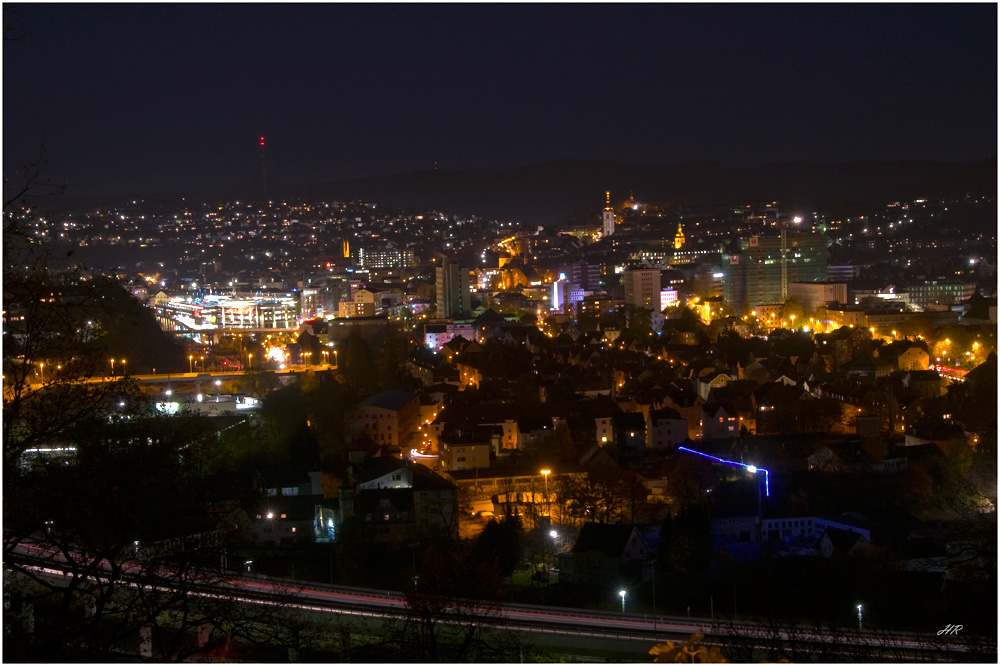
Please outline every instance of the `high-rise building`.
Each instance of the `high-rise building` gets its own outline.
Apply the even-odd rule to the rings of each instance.
[[[576,262],[568,266],[567,275],[571,282],[579,285],[586,290],[591,290],[600,287],[601,283],[601,265],[597,263],[589,263],[584,259]]]
[[[470,277],[470,268],[460,265],[455,259],[446,259],[442,265],[436,268],[436,283],[438,316],[446,318],[460,318],[468,316],[471,308],[470,293],[471,282]]]
[[[610,193],[609,190],[606,194],[606,205],[602,214],[602,235],[606,237],[612,235],[615,230],[615,214],[610,202]]]
[[[625,303],[658,312],[660,312],[660,269],[628,269],[623,272],[623,280],[625,295]]]
[[[752,308],[783,303],[783,274],[786,282],[815,282],[827,280],[827,262],[826,239],[822,234],[788,234],[784,253],[785,271],[782,267],[782,242],[779,236],[756,236],[739,241],[739,251],[722,255],[723,281],[723,292],[725,300],[737,313],[743,314],[742,309],[746,306]]]

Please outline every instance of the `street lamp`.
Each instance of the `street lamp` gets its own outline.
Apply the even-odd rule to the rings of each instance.
[[[552,471],[549,469],[543,469],[539,471],[543,476],[545,484],[545,490],[547,510],[547,514],[551,524],[551,515],[549,503],[549,496],[547,482],[548,476]]]
[[[121,363],[123,367],[123,376],[127,374],[125,366],[127,362],[126,359],[122,359],[121,362]]]
[[[44,384],[44,363],[40,363],[40,383]]]
[[[111,369],[111,376],[114,377],[114,367],[115,359],[111,358],[113,359],[110,359]]]
[[[252,358],[253,354],[252,353],[248,353],[248,370],[252,370]]]
[[[193,355],[189,355],[189,373],[193,373]]]
[[[619,593],[619,594],[621,598],[622,606],[622,613],[626,612],[625,611],[625,605],[626,591],[622,589]]]
[[[859,630],[863,629],[862,628],[862,605],[858,603],[857,607],[858,615],[858,622]]]
[[[738,467],[742,467],[755,476],[761,471],[764,475],[764,490],[765,496],[769,497],[769,470],[750,464],[729,460],[708,454],[703,453],[681,446],[676,450],[698,455],[715,461],[724,464]],[[757,479],[758,501],[758,527],[761,531],[761,535],[763,538],[762,503],[760,488],[760,481],[758,475]]]

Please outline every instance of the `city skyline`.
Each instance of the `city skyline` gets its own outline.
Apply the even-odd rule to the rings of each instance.
[[[919,160],[976,161],[996,156],[996,6],[988,5],[939,6],[715,5],[306,5],[5,5],[4,172],[10,174],[36,157],[43,139],[56,181],[68,183],[70,195],[134,194],[218,188],[262,178],[260,136],[266,136],[268,181],[310,183],[431,169],[508,168],[555,159],[598,159],[639,164],[673,164],[706,159],[737,167],[788,161]]]
[[[4,651],[10,662],[510,663],[567,661],[836,662],[997,661],[997,5],[447,4],[4,4],[3,442],[4,446]]]

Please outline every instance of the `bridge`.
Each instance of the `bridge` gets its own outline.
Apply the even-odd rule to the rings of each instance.
[[[172,386],[193,384],[195,394],[200,392],[203,384],[213,384],[228,381],[239,381],[253,375],[255,371],[250,369],[238,371],[212,371],[180,373],[130,374],[111,376],[92,377],[73,380],[73,383],[85,384],[114,382],[126,379],[134,381],[138,384],[151,386],[162,385]],[[281,370],[268,370],[262,372],[287,380],[308,372],[335,371],[340,367],[337,363],[316,363],[298,365]],[[45,383],[37,381],[28,383],[32,390],[45,388]]]

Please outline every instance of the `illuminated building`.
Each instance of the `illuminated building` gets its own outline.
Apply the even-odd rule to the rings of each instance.
[[[847,303],[847,284],[842,282],[790,282],[789,287],[789,297],[799,302],[804,312],[813,312],[821,306],[831,302],[842,303]]]
[[[685,238],[683,232],[682,225],[679,221],[678,225],[677,232],[674,239],[674,249],[681,249],[685,242]]]
[[[606,205],[602,213],[602,232],[604,237],[612,235],[615,230],[615,214],[610,202],[610,192],[606,192]]]
[[[408,443],[409,439],[416,433],[419,422],[420,402],[416,395],[405,391],[395,389],[370,396],[358,406],[355,424],[376,443],[392,447],[398,447]]]
[[[817,282],[827,279],[827,254],[825,237],[820,234],[789,234],[787,238],[786,265],[787,272],[782,269],[782,239],[777,236],[756,236],[739,241],[739,251],[722,255],[723,279],[723,290],[725,301],[739,313],[745,304],[752,308],[766,305],[783,303],[783,282]]]
[[[385,245],[381,246],[356,244],[353,253],[352,259],[357,266],[370,269],[403,268],[415,266],[416,262],[414,250],[405,248],[395,248]]]
[[[660,305],[660,269],[629,269],[623,272],[623,279],[626,303],[651,310],[659,311]]]
[[[162,326],[167,319],[184,329],[191,330],[258,328],[297,328],[298,302],[294,296],[277,297],[273,296],[263,297],[248,295],[241,298],[233,298],[224,295],[210,294],[199,298],[183,297],[170,297],[166,302],[161,299],[153,303]]]
[[[914,283],[907,286],[910,303],[922,309],[932,309],[936,306],[948,306],[961,303],[970,299],[977,289],[975,283],[962,283],[933,280],[920,283]]]

